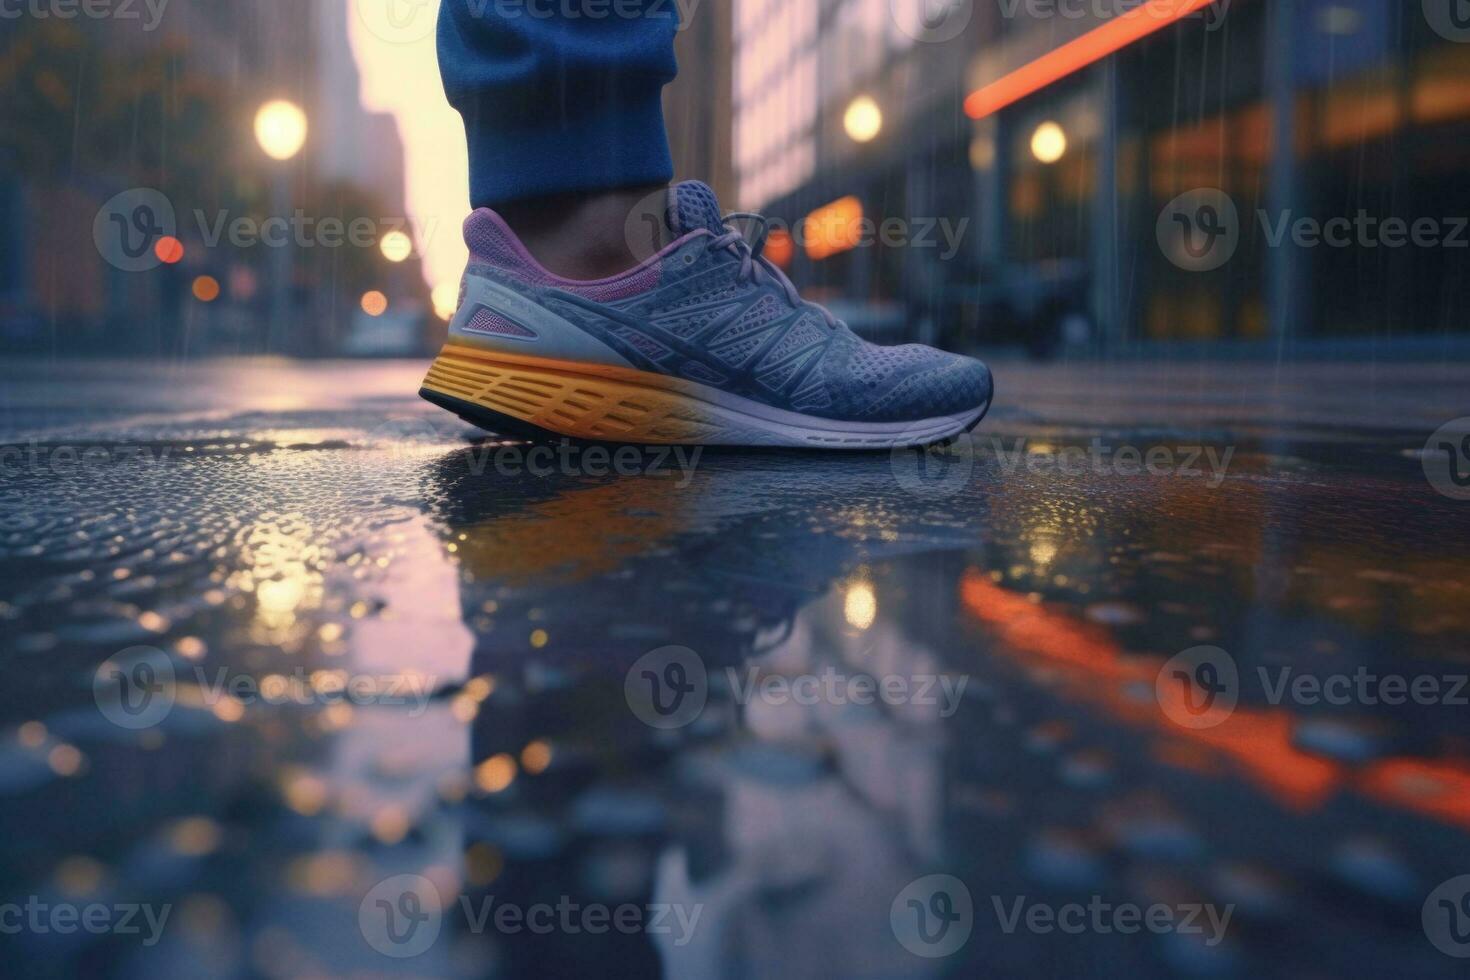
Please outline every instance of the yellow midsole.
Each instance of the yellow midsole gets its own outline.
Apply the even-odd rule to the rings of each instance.
[[[578,438],[641,443],[674,444],[704,441],[719,425],[710,413],[701,411],[701,401],[680,389],[689,383],[632,369],[489,352],[448,343],[434,360],[423,383],[424,388],[557,433]]]

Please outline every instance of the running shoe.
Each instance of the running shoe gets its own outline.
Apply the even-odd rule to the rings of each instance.
[[[467,219],[464,232],[471,254],[447,343],[430,368],[420,395],[487,430],[518,436],[560,436],[619,443],[875,449],[925,445],[958,435],[977,425],[992,401],[991,373],[982,362],[919,345],[881,346],[866,342],[822,306],[804,301],[783,271],[763,256],[766,222],[757,215],[722,216],[714,193],[703,183],[688,180],[669,190],[667,221],[675,240],[657,254],[623,274],[598,281],[568,281],[539,265],[497,213],[480,208]],[[755,227],[748,237],[739,227],[747,222]]]

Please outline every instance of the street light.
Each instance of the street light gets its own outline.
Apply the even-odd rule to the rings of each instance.
[[[1034,157],[1041,163],[1051,164],[1060,160],[1067,150],[1067,140],[1065,132],[1060,125],[1052,121],[1047,121],[1040,124],[1032,135],[1030,146]]]
[[[280,161],[290,160],[300,152],[306,140],[308,129],[307,117],[300,107],[286,100],[272,100],[262,105],[256,114],[254,128],[257,141],[265,153],[273,159]]]
[[[257,111],[254,121],[254,134],[261,149],[268,156],[282,165],[299,154],[307,139],[308,123],[304,109],[287,100],[279,99],[266,102]],[[295,332],[288,329],[291,312],[289,291],[293,270],[289,242],[275,249],[271,263],[271,315],[267,330],[267,347],[274,353],[278,336],[293,337]],[[275,167],[272,182],[272,213],[286,220],[290,207],[290,189],[287,169],[283,165]]]
[[[392,230],[383,236],[380,242],[380,248],[383,256],[393,263],[400,263],[406,260],[412,253],[413,245],[411,238],[404,232],[400,230]]]
[[[861,95],[852,100],[845,112],[843,120],[844,128],[848,136],[856,142],[865,143],[874,140],[881,130],[883,122],[882,109],[872,97]]]

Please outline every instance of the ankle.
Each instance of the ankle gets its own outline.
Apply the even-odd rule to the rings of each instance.
[[[534,258],[550,272],[569,279],[588,280],[607,278],[628,270],[662,248],[670,237],[664,212],[667,187],[658,186],[560,195],[512,202],[495,209]]]

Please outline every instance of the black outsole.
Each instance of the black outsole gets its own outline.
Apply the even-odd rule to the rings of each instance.
[[[570,436],[548,430],[516,418],[421,386],[418,394],[427,401],[456,415],[466,422],[492,433],[536,443],[568,441],[575,444],[612,446],[629,444]],[[892,448],[862,447],[827,447],[811,450],[802,447],[730,446],[709,446],[708,449],[740,451],[744,452],[781,450],[864,453],[892,452]],[[994,403],[994,383],[992,378],[990,397],[981,412],[964,431],[973,431],[987,415]],[[955,435],[935,440],[933,444],[943,443]]]

